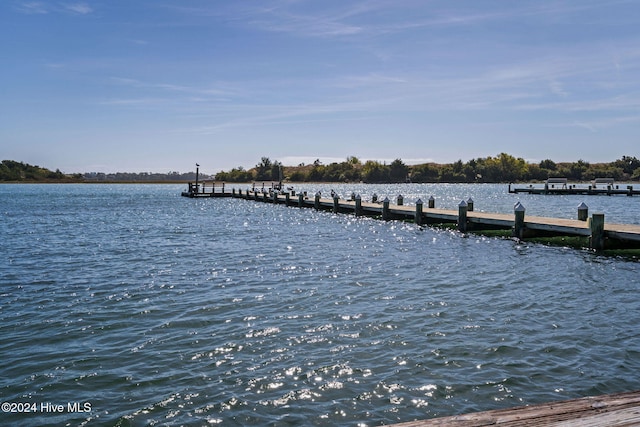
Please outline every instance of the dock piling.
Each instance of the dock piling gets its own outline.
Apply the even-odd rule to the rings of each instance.
[[[583,221],[587,221],[588,217],[588,206],[583,202],[577,207],[578,211],[578,220]]]
[[[423,205],[423,201],[419,198],[416,202],[416,207],[415,216],[414,220],[417,225],[422,225]]]
[[[397,197],[397,205],[399,206],[403,206],[403,197],[400,193]]]
[[[339,197],[336,195],[334,195],[333,198],[333,211],[334,213],[338,213],[339,211]]]
[[[519,239],[523,239],[524,235],[525,223],[525,213],[526,209],[519,201],[514,207],[514,217],[515,215],[514,223],[513,236]]]
[[[389,201],[388,197],[384,197],[386,198],[383,200],[382,219],[386,221],[390,219],[390,215],[389,208],[390,201]]]
[[[433,209],[435,208],[435,198],[433,196],[429,196],[431,197],[428,200],[428,208]]]
[[[603,250],[605,246],[604,221],[604,213],[594,213],[591,218],[589,225],[590,229],[590,248],[597,250]]]
[[[474,202],[472,198],[470,196],[468,200],[467,199],[467,203],[468,209],[467,207],[468,212],[470,212],[474,210]]]
[[[467,203],[463,199],[458,206],[459,207],[458,214],[458,219],[457,223],[459,231],[464,233],[467,232],[467,215],[468,207]]]
[[[320,199],[321,195],[320,192],[317,192],[315,195],[314,204],[314,208],[317,210],[321,209],[320,208]]]
[[[298,207],[302,208],[304,205],[304,197],[303,193],[299,193],[298,196]]]

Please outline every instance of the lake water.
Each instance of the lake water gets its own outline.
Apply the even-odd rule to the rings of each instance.
[[[371,426],[592,395],[640,389],[640,264],[635,260],[603,256],[592,252],[443,230],[235,199],[191,199],[179,197],[183,185],[0,185],[0,402],[13,402],[22,413],[2,413],[3,424],[19,426],[274,425],[338,425]],[[306,185],[298,190],[362,194],[366,200],[374,193],[392,199],[401,192],[407,204],[434,195],[437,207],[455,209],[460,200],[473,197],[476,211],[511,212],[516,201],[524,203],[528,214],[576,218],[578,204],[584,200],[592,211],[604,212],[607,221],[639,224],[640,197],[509,195],[505,185]]]

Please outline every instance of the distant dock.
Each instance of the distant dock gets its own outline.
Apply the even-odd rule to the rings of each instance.
[[[352,194],[349,199],[342,199],[335,195],[330,198],[322,197],[321,192],[309,197],[305,192],[297,194],[293,191],[274,191],[270,189],[226,190],[224,184],[217,186],[212,185],[197,192],[182,192],[183,196],[195,198],[200,197],[230,197],[259,202],[329,211],[354,215],[375,217],[385,220],[405,220],[412,221],[420,225],[441,224],[451,224],[462,233],[489,230],[510,230],[512,236],[522,239],[538,237],[567,236],[583,237],[588,239],[590,248],[598,250],[618,248],[640,248],[640,225],[616,224],[605,224],[604,213],[594,213],[589,217],[588,207],[584,203],[578,206],[577,220],[531,216],[525,217],[525,207],[519,203],[514,207],[513,214],[488,213],[474,211],[474,200],[461,201],[457,210],[436,209],[434,197],[430,197],[426,204],[419,198],[413,206],[404,205],[403,196],[398,196],[393,205],[387,197],[381,201],[375,199],[368,202],[363,201],[359,195]]]
[[[539,184],[533,184],[523,187],[513,187],[509,183],[508,192],[516,194],[521,193],[525,194],[548,195],[622,195],[629,196],[640,195],[640,190],[634,190],[633,185],[623,185],[615,184],[614,180],[609,178],[599,178],[594,180],[589,184],[578,184],[568,183],[567,178],[549,178],[543,185]]]
[[[195,198],[225,197],[231,197],[231,193],[225,193],[225,184],[223,183],[216,188],[215,181],[208,184],[204,181],[201,182],[188,183],[187,191],[183,191],[180,195],[184,197]]]

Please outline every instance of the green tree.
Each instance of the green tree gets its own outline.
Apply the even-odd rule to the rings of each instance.
[[[377,161],[370,160],[365,162],[362,169],[362,177],[365,182],[372,183],[380,183],[389,181],[389,166],[384,165]]]
[[[411,181],[418,183],[437,182],[439,174],[439,170],[437,165],[433,164],[421,164],[421,165],[412,166],[410,175]]]
[[[389,179],[391,182],[398,183],[406,182],[407,176],[408,178],[409,169],[404,163],[401,159],[395,159],[389,166]]]
[[[282,170],[282,165],[283,164],[278,161],[276,161],[272,163],[270,173],[271,178],[270,179],[274,181],[280,181]]]
[[[555,162],[549,159],[545,159],[540,162],[539,165],[540,168],[549,170],[554,171],[556,170],[557,166]]]
[[[256,180],[261,181],[267,181],[272,179],[272,170],[273,164],[271,160],[267,157],[262,157],[260,162],[255,166],[256,172]]]
[[[621,168],[625,174],[632,175],[637,168],[640,168],[640,160],[635,157],[629,156],[622,156],[622,158],[615,161],[614,166]]]

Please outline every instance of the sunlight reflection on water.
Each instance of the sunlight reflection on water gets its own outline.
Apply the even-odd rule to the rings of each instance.
[[[639,388],[640,341],[632,326],[638,322],[638,264],[587,252],[471,235],[398,223],[229,199],[194,200],[177,197],[178,186],[23,186],[1,189],[4,243],[2,247],[0,317],[2,368],[0,391],[3,401],[90,401],[94,411],[74,418],[89,425],[189,424],[220,423],[227,425],[354,424],[373,425]],[[14,425],[56,425],[70,417],[9,416]],[[443,201],[471,195],[482,206],[482,189],[455,187]],[[513,197],[499,193],[489,211],[513,207]],[[411,198],[430,193],[403,187]],[[398,188],[375,187],[374,191],[393,195]]]

